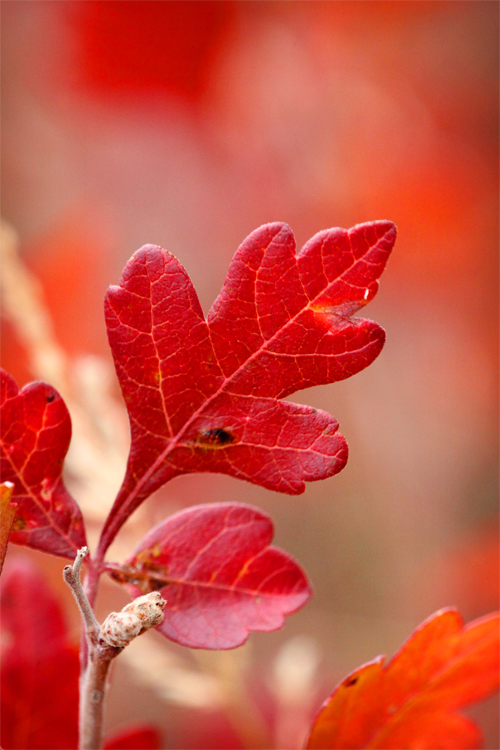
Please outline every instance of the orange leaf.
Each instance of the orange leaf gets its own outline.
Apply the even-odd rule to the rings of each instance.
[[[422,750],[444,748],[456,750],[479,747],[482,738],[480,730],[473,722],[455,713],[456,709],[485,699],[499,689],[499,614],[493,614],[475,621],[464,627],[460,614],[454,609],[440,610],[419,626],[397,654],[385,665],[383,656],[360,667],[343,680],[324,704],[315,720],[307,745],[307,749],[345,748],[418,748]]]
[[[16,503],[11,503],[11,498],[14,487],[14,483],[6,482],[0,485],[0,573],[1,573],[10,536],[18,507]]]

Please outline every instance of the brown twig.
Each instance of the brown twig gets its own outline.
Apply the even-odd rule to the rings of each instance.
[[[102,743],[103,717],[107,683],[107,678],[112,659],[120,653],[122,649],[113,647],[103,641],[100,636],[101,627],[95,617],[94,613],[81,584],[80,574],[83,561],[89,551],[87,547],[83,547],[78,552],[72,566],[68,565],[63,570],[63,578],[70,588],[79,608],[83,621],[88,647],[88,660],[87,665],[80,678],[79,746],[79,750],[100,750]]]
[[[89,551],[87,547],[83,547],[77,553],[73,565],[64,566],[63,578],[71,590],[77,603],[83,620],[88,652],[88,658],[80,679],[79,750],[101,750],[102,743],[103,718],[108,676],[111,662],[130,641],[147,630],[160,624],[163,619],[163,612],[166,602],[157,591],[137,598],[118,613],[114,612],[107,617],[102,626],[97,621],[81,582],[81,566]],[[90,569],[95,575],[95,566]]]
[[[67,565],[63,570],[63,577],[65,581],[70,588],[80,610],[85,627],[85,632],[90,645],[96,646],[99,635],[100,626],[89,603],[86,595],[83,589],[80,578],[81,568],[84,558],[88,555],[89,551],[88,547],[82,547],[77,553],[73,565]]]
[[[111,661],[122,649],[114,649],[115,653],[105,658],[94,658],[90,655],[87,667],[80,680],[79,748],[79,750],[101,750],[103,737],[103,725],[104,709],[108,678]]]

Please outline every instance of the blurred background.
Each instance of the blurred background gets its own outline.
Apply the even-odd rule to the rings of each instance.
[[[485,1],[247,2],[93,1],[59,2],[2,2],[2,152],[3,218],[7,220],[2,363],[21,384],[40,377],[60,388],[72,411],[74,437],[67,464],[67,482],[88,520],[92,545],[122,479],[129,433],[106,339],[102,301],[107,285],[118,283],[123,265],[138,246],[155,242],[176,255],[188,270],[206,313],[220,290],[231,257],[242,240],[259,224],[280,220],[291,224],[299,247],[318,230],[386,218],[398,224],[399,237],[376,299],[364,313],[387,329],[386,349],[369,369],[342,383],[310,389],[290,398],[334,413],[350,446],[349,464],[339,476],[308,486],[304,495],[290,498],[217,474],[178,478],[149,500],[124,529],[109,557],[121,560],[148,528],[179,508],[198,502],[240,501],[257,505],[274,517],[277,544],[295,556],[311,578],[316,596],[277,633],[251,635],[244,648],[228,653],[191,653],[154,634],[132,644],[116,665],[107,722],[110,731],[134,719],[158,725],[166,748],[301,747],[310,716],[345,674],[380,653],[392,654],[420,622],[442,606],[457,606],[467,621],[498,608],[498,3]],[[7,562],[21,556],[33,560],[65,604],[72,634],[78,639],[77,610],[61,579],[62,560],[10,545]],[[494,699],[468,712],[484,727],[487,748],[498,747],[498,706]],[[99,617],[127,603],[126,593],[106,580],[98,604]]]

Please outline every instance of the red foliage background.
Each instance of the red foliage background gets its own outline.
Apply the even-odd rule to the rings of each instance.
[[[486,2],[275,2],[215,3],[154,2],[30,3],[14,0],[3,6],[3,213],[20,234],[22,256],[41,280],[59,341],[74,357],[92,352],[110,361],[101,302],[108,284],[117,282],[129,255],[146,242],[158,243],[179,257],[192,278],[206,312],[218,293],[231,258],[242,239],[259,224],[276,220],[289,222],[300,245],[320,229],[384,217],[398,224],[399,242],[369,316],[382,324],[389,336],[377,363],[348,381],[307,391],[298,400],[336,415],[350,448],[350,462],[339,476],[308,486],[305,495],[294,499],[219,476],[182,477],[146,503],[149,524],[157,523],[173,510],[194,502],[241,501],[261,507],[274,518],[278,544],[300,561],[312,581],[316,597],[278,633],[252,637],[253,678],[261,687],[278,648],[293,634],[310,633],[322,647],[323,699],[338,679],[378,653],[393,653],[420,621],[442,606],[457,605],[467,622],[498,607],[497,456],[498,38],[498,5]],[[169,742],[176,747],[224,746],[215,714],[207,717],[205,738],[182,732],[189,710],[170,707],[143,690],[135,704],[118,684],[110,705],[109,728],[133,719],[153,719],[169,728]],[[8,321],[3,326],[2,364],[22,384],[37,375]],[[486,731],[488,747],[498,747],[496,703],[474,710]],[[30,552],[55,586],[60,586],[60,560]],[[60,589],[72,618],[74,602]],[[27,553],[11,547],[7,557]],[[70,487],[78,502],[82,488]]]

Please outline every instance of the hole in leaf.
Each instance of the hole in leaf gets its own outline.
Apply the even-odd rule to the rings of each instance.
[[[232,443],[235,439],[231,433],[221,428],[217,428],[206,432],[202,432],[200,436],[200,441],[207,445],[215,447],[224,446]]]

